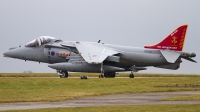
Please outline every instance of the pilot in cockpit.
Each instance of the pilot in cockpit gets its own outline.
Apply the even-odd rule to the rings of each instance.
[[[55,40],[55,38],[54,37],[46,36],[42,36],[38,37],[38,38],[33,40],[25,45],[27,47],[35,47],[40,46],[44,44],[50,43],[52,41],[50,40]]]

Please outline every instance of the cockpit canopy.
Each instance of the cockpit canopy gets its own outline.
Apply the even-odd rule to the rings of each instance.
[[[52,41],[50,40],[55,40],[55,38],[54,37],[46,36],[40,36],[42,37],[38,37],[38,38],[33,40],[25,45],[27,47],[36,47],[41,45],[46,44],[50,42]]]

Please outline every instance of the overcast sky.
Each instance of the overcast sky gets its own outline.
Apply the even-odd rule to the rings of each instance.
[[[138,47],[142,47],[145,45],[150,45],[155,44],[160,41],[180,25],[185,24],[189,24],[185,42],[184,51],[194,52],[198,55],[194,59],[199,62],[200,62],[200,9],[200,0],[0,0],[0,49],[0,54],[2,54],[0,58],[0,72],[21,72],[29,70],[35,72],[55,72],[55,70],[48,68],[46,63],[41,64],[34,62],[20,60],[3,57],[3,53],[11,47],[19,46],[20,44],[24,45],[30,41],[40,36],[46,35],[55,37],[64,40],[73,40],[92,41],[96,42],[100,39],[106,43]],[[183,63],[181,63],[181,68],[177,70],[168,70],[150,67],[144,72],[151,73],[167,73],[200,74],[200,64],[189,62],[183,59]]]

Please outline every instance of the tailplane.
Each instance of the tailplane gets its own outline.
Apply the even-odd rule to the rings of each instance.
[[[181,51],[183,50],[185,38],[188,25],[183,25],[179,27],[175,30],[163,40],[157,44],[150,46],[144,46],[145,48],[154,49],[164,49],[162,50],[167,49],[177,51]]]

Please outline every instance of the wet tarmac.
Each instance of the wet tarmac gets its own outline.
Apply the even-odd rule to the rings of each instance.
[[[65,107],[81,107],[100,106],[108,106],[127,105],[143,105],[162,104],[200,104],[200,101],[163,101],[163,99],[178,96],[186,96],[200,94],[200,91],[192,91],[188,92],[165,92],[147,93],[127,94],[108,95],[98,96],[89,97],[85,98],[81,98],[77,99],[64,101],[58,102],[29,102],[9,103],[0,103],[0,110],[14,110],[31,109],[46,108]]]

